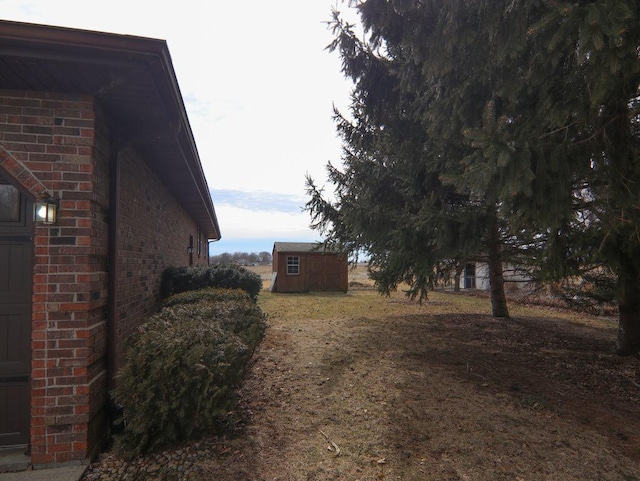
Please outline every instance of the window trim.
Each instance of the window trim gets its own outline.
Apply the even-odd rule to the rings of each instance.
[[[300,256],[287,256],[286,261],[286,275],[300,275]]]

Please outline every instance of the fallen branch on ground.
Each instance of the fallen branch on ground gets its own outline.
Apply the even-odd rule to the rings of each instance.
[[[330,445],[327,450],[334,451],[336,456],[340,456],[341,453],[340,449],[337,444],[330,439],[322,430],[320,430],[321,434],[325,437],[326,440]]]

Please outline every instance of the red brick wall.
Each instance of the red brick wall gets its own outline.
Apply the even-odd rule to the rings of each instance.
[[[36,226],[34,238],[35,259],[34,266],[32,334],[31,446],[32,462],[36,464],[67,462],[85,459],[89,450],[88,426],[102,406],[91,406],[90,399],[99,399],[103,403],[106,374],[104,367],[106,320],[106,254],[100,226],[105,220],[95,218],[95,167],[93,158],[95,111],[92,97],[0,91],[1,138],[0,143],[12,160],[13,174],[32,194],[39,195],[38,188],[32,185],[38,181],[60,200],[59,222],[53,226]]]
[[[189,235],[194,237],[194,247],[197,243],[197,226],[164,187],[143,161],[131,151],[126,150],[120,153],[120,167],[118,215],[117,261],[117,311],[117,342],[116,363],[120,367],[124,354],[124,339],[131,335],[145,318],[156,310],[158,306],[160,282],[163,270],[169,266],[183,266],[188,264]],[[206,264],[207,258],[203,255],[199,258],[195,253],[192,262]]]
[[[0,90],[0,164],[34,196],[40,196],[43,186],[61,201],[57,225],[36,227],[34,238],[35,261],[34,266],[32,335],[31,448],[32,462],[36,465],[82,461],[94,452],[105,433],[106,370],[108,303],[108,271],[109,163],[114,153],[109,131],[91,97]],[[166,265],[186,265],[189,234],[197,246],[197,228],[148,168],[133,152],[124,152],[120,157],[121,167],[117,256],[116,323],[117,361],[121,363],[123,342],[156,306],[161,274]],[[206,257],[194,255],[194,262],[206,263]]]

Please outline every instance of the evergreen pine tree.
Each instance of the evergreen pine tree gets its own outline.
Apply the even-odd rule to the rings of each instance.
[[[336,201],[331,204],[308,178],[311,199],[307,205],[318,228],[326,228],[330,238],[348,249],[365,248],[380,267],[377,276],[383,288],[408,279],[415,294],[428,287],[440,265],[482,255],[489,259],[494,307],[500,307],[502,257],[526,258],[548,279],[579,274],[586,270],[616,279],[615,295],[620,309],[618,348],[624,354],[640,352],[640,57],[640,3],[635,0],[587,0],[572,3],[556,0],[365,0],[356,4],[366,37],[360,38],[335,15],[336,40],[330,47],[340,52],[345,75],[355,81],[350,116],[336,115],[345,148],[342,170],[329,166],[330,179],[336,187]]]

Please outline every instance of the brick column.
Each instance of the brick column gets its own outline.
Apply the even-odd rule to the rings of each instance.
[[[5,163],[23,171],[16,178],[31,193],[45,185],[48,192],[61,202],[57,225],[37,226],[34,235],[35,255],[33,283],[31,424],[31,452],[33,465],[43,465],[85,461],[96,442],[90,434],[92,420],[98,418],[106,397],[104,357],[106,316],[106,248],[106,239],[99,238],[106,215],[105,210],[97,201],[94,151],[95,129],[95,111],[92,97],[8,91],[0,91],[2,101],[0,142]]]

